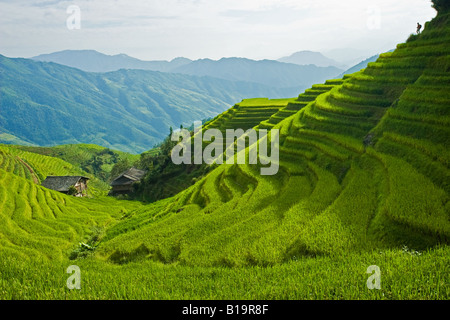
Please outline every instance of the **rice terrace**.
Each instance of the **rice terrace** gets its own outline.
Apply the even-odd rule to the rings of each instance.
[[[145,78],[146,73],[163,80],[164,72],[122,70],[104,73],[86,72],[53,63],[0,56],[0,270],[0,300],[7,300],[136,300],[448,300],[450,296],[450,9],[448,1],[434,0],[435,17],[393,50],[382,54],[360,71],[313,84],[289,98],[250,98],[234,102],[223,111],[207,114],[191,109],[192,116],[203,119],[200,129],[211,134],[197,141],[198,126],[151,130],[156,137],[159,131],[167,131],[155,147],[133,153],[119,146],[127,144],[122,135],[114,138],[135,112],[132,98],[120,92],[129,80]],[[105,112],[108,116],[119,115],[117,122],[95,118],[105,131],[94,133],[88,120],[90,114],[71,105],[70,91],[62,87],[66,76],[57,76],[64,68],[79,82],[80,93],[72,100],[100,108],[100,101],[120,102],[123,107]],[[58,126],[64,128],[60,144],[38,143],[39,131],[45,121],[52,126],[44,135],[51,137]],[[170,74],[170,81],[190,81],[189,88],[213,86],[213,80]],[[146,113],[139,114],[136,128],[127,132],[137,145],[144,139]],[[71,133],[86,130],[93,143],[72,143]],[[25,78],[38,73],[55,79],[50,89],[44,89],[48,80],[26,82]],[[192,104],[205,98],[186,89],[180,91],[180,101],[193,96]],[[250,139],[226,139],[229,131],[254,133]],[[193,151],[175,164],[171,155],[191,147]],[[88,123],[59,120],[62,113],[84,119]],[[197,152],[207,149],[210,161],[196,161]],[[162,105],[162,91],[155,90],[153,99]],[[53,97],[62,102],[56,111],[50,108]],[[227,155],[237,161],[217,161],[219,155]],[[263,145],[266,149],[265,157],[256,156]],[[270,166],[278,168],[269,174],[261,173]],[[155,117],[163,120],[163,111],[154,112]],[[13,129],[24,124],[23,135]]]

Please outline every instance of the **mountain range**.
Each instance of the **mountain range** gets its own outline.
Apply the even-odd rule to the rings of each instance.
[[[315,83],[322,82],[341,73],[344,69],[323,63],[324,66],[313,65],[314,60],[309,60],[303,66],[296,63],[286,63],[274,60],[255,60],[234,57],[217,60],[207,59],[192,60],[180,57],[169,61],[144,61],[122,54],[110,56],[93,50],[67,50],[38,56],[30,58],[39,61],[52,62],[80,69],[89,72],[103,72],[116,71],[120,69],[137,69],[176,73],[199,76],[207,76],[234,81],[245,81],[258,83],[278,88],[290,88],[296,91],[291,95],[295,95]]]
[[[264,84],[273,87],[280,88],[301,87],[306,88],[315,83],[322,82],[329,78],[334,74],[339,74],[341,69],[332,66],[326,67],[320,67],[313,65],[300,65],[270,60],[261,60],[257,61],[244,58],[223,58],[217,61],[209,59],[205,59],[197,60],[176,68],[171,72],[202,76],[211,76],[234,81],[246,81]]]
[[[65,50],[28,59],[9,58],[0,55],[1,108],[0,119],[0,143],[48,146],[72,143],[92,143],[132,153],[144,152],[167,136],[169,128],[216,116],[232,105],[246,98],[255,97],[279,98],[294,97],[313,84],[337,77],[343,70],[333,66],[319,67],[309,62],[325,65],[335,63],[319,53],[309,52],[297,53],[285,59],[294,63],[266,60],[257,61],[243,58],[223,58],[217,61],[209,59],[192,60],[180,57],[169,61],[144,61],[122,54],[111,56],[92,50]],[[364,68],[368,60],[357,67]],[[297,65],[303,61],[309,65]]]
[[[105,72],[116,71],[120,69],[139,69],[165,72],[169,72],[176,68],[189,63],[193,61],[186,58],[176,58],[171,61],[146,61],[131,57],[125,54],[107,55],[94,50],[65,50],[63,51],[40,55],[30,58],[34,60],[46,62],[52,62],[72,67],[89,72]]]
[[[215,116],[245,98],[257,96],[282,96],[296,92],[269,87],[258,83],[225,80],[211,77],[201,77],[144,70],[121,70],[104,73],[88,72],[54,63],[42,62],[19,58],[10,58],[0,55],[0,142],[47,146],[72,143],[92,143],[134,153],[146,151],[159,142],[169,133],[169,126],[174,127]]]

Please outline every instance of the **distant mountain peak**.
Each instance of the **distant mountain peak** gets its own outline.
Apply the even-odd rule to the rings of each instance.
[[[327,67],[332,66],[340,68],[345,68],[346,66],[341,63],[327,57],[322,54],[323,53],[307,50],[302,50],[304,51],[299,51],[292,54],[292,55],[280,58],[278,61],[287,63],[291,63],[299,65],[308,65],[312,64],[321,67]]]
[[[188,62],[192,62],[192,60],[184,57],[177,57],[173,59],[169,62],[185,61]]]

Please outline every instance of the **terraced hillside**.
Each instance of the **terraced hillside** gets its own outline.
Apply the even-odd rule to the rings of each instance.
[[[58,176],[71,175],[82,175],[90,178],[89,188],[91,195],[98,195],[106,192],[109,188],[108,184],[92,174],[81,169],[79,165],[70,163],[56,157],[47,156],[34,152],[30,152],[23,150],[21,146],[14,146],[0,145],[0,168],[13,173],[21,177],[32,179],[34,183],[39,184],[48,176],[54,175]],[[57,147],[54,151],[68,148],[63,146],[61,147]],[[31,147],[31,150],[36,150],[36,147]],[[41,153],[42,149],[39,150]]]
[[[200,182],[174,198],[170,208],[163,213],[150,208],[109,230],[107,239],[98,251],[99,255],[111,261],[132,260],[138,250],[146,258],[189,265],[221,266],[274,265],[304,256],[339,255],[349,252],[407,245],[421,250],[444,243],[448,244],[450,236],[448,178],[449,114],[448,78],[449,74],[448,62],[450,33],[448,14],[442,14],[426,25],[424,33],[397,47],[394,52],[381,55],[379,59],[364,70],[341,80],[314,87],[284,107],[272,108],[258,126],[280,129],[280,172],[274,176],[261,176],[256,165],[221,165]],[[255,100],[260,107],[241,113],[234,107],[204,128],[252,128],[268,102]],[[283,112],[292,108],[301,110],[290,115]],[[121,232],[132,228],[133,232]]]
[[[39,164],[47,161],[41,156],[26,155],[8,147],[0,150],[0,293],[7,298],[207,299],[449,299],[450,231],[449,171],[450,117],[448,88],[450,76],[450,13],[446,9],[425,26],[423,33],[398,46],[394,52],[381,55],[378,60],[360,72],[313,87],[296,98],[277,101],[263,100],[246,100],[206,124],[203,129],[280,129],[280,168],[276,175],[260,175],[262,165],[214,165],[208,175],[174,197],[147,204],[98,197],[94,199],[78,199],[52,192],[35,184],[32,176],[27,175],[22,159],[39,175]],[[82,269],[83,289],[69,291],[65,286],[65,269],[73,263]],[[382,290],[368,290],[366,269],[369,265],[378,265],[382,272]],[[76,246],[82,240],[87,246]],[[27,273],[31,266],[35,272]]]
[[[74,145],[71,144],[65,145],[50,147],[15,146],[22,150],[47,156],[59,158],[71,164],[71,165],[96,177],[103,181],[107,181],[111,176],[111,171],[115,164],[123,160],[133,163],[138,160],[140,156],[119,151],[95,145],[85,144],[78,144]]]
[[[278,113],[290,103],[296,100],[294,99],[277,99],[256,98],[252,99],[246,99],[235,105],[225,112],[219,115],[205,124],[202,129],[204,131],[211,129],[216,129],[220,131],[223,137],[222,141],[213,141],[223,145],[223,150],[227,150],[226,139],[226,130],[242,129],[244,131],[258,126],[262,122]],[[204,148],[211,143],[206,141],[203,144]]]
[[[246,99],[231,108],[210,121],[204,126],[203,130],[212,129],[220,129],[224,134],[226,129],[231,129],[240,128],[246,130],[252,128],[281,110],[286,107],[287,104],[295,99],[278,99],[256,98],[254,99]]]
[[[51,260],[58,260],[68,256],[78,248],[78,241],[89,241],[109,224],[135,206],[132,202],[127,205],[128,209],[114,199],[101,198],[79,199],[56,192],[40,186],[40,182],[48,175],[88,175],[70,164],[60,159],[23,151],[9,146],[0,146],[0,239],[1,247],[0,256],[4,257],[6,253],[27,257],[39,258],[45,257]],[[92,189],[105,187],[98,179],[94,179]]]
[[[337,79],[335,80],[327,80],[324,84],[320,85],[314,85],[303,93],[299,95],[297,99],[293,101],[289,101],[288,104],[279,110],[268,119],[267,120],[263,120],[258,124],[257,129],[271,129],[277,124],[286,118],[292,116],[305,106],[310,102],[315,100],[318,96],[330,90],[335,86],[343,83],[343,79]]]

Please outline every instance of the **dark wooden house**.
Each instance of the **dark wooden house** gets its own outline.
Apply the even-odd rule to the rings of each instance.
[[[133,191],[133,184],[140,181],[145,175],[147,171],[137,169],[132,167],[121,174],[113,180],[110,184],[112,188],[111,193],[113,195],[123,194],[127,194]]]
[[[89,178],[82,176],[49,176],[42,182],[42,186],[62,193],[69,194],[79,197],[85,196],[88,188],[87,186]]]

